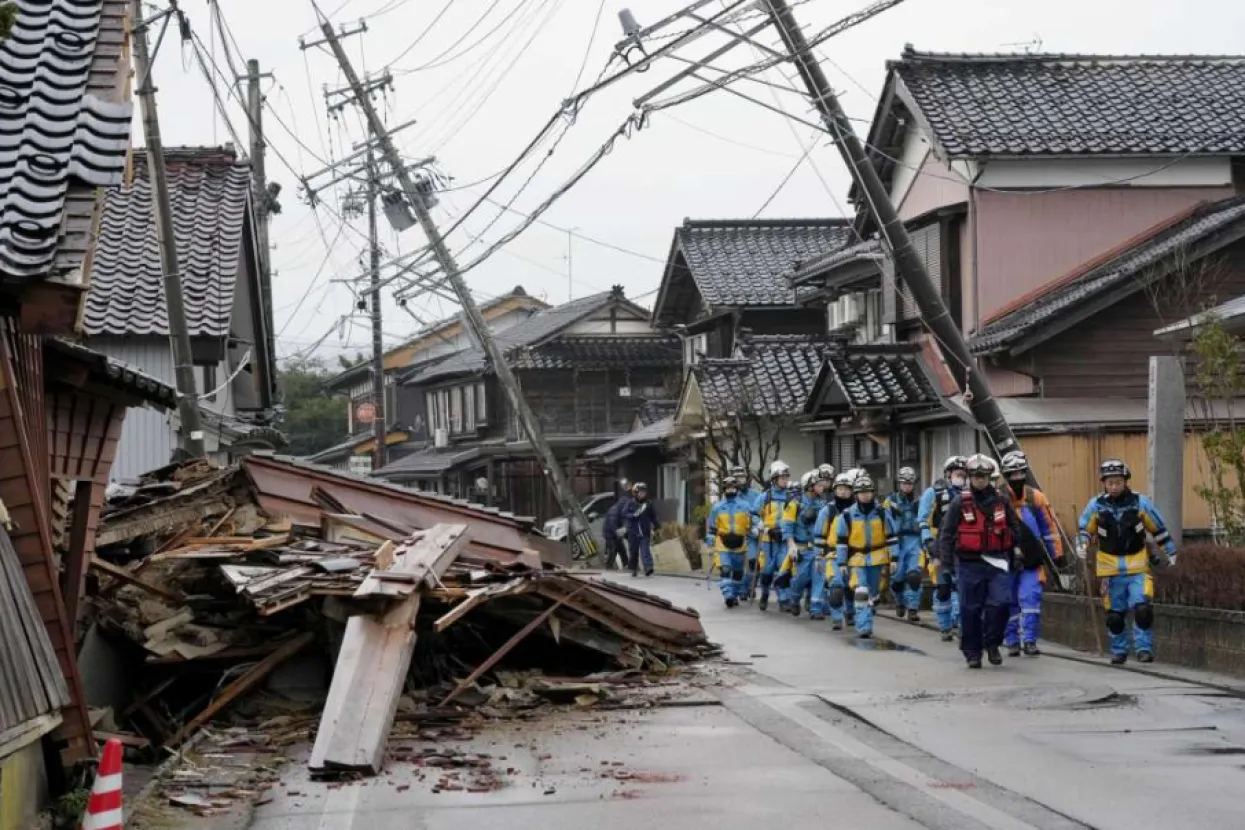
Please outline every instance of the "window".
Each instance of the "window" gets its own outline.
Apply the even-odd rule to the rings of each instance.
[[[481,382],[476,384],[476,399],[476,419],[477,423],[482,425],[488,423],[488,415],[485,388],[485,384]]]
[[[371,472],[373,463],[371,455],[351,455],[349,459],[349,471],[356,474],[365,475]]]
[[[463,430],[463,391],[462,387],[455,387],[449,391],[450,425],[450,429],[453,434],[460,434]]]
[[[692,336],[686,337],[684,341],[684,362],[686,366],[695,365],[699,359],[699,355],[705,355],[708,351],[708,334],[699,334]]]
[[[463,388],[464,400],[464,424],[466,432],[474,432],[476,428],[476,410],[475,399],[476,385],[469,385]]]
[[[218,385],[217,374],[217,365],[213,365],[202,366],[202,372],[203,384],[202,393],[207,401],[214,401],[218,398],[215,391]]]

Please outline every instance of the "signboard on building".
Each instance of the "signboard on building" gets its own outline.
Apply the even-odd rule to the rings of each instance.
[[[358,423],[365,424],[371,424],[376,420],[377,412],[377,407],[373,402],[365,401],[356,405],[355,412],[355,419]]]

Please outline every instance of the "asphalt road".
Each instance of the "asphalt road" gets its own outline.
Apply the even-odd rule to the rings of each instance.
[[[282,784],[256,813],[253,830],[372,830],[472,828],[609,830],[653,826],[664,828],[855,825],[877,830],[908,828],[1019,830],[1058,828],[1227,828],[1245,826],[1245,698],[1199,685],[1046,656],[1010,659],[1002,666],[969,672],[953,644],[940,643],[935,633],[881,616],[872,643],[830,630],[828,625],[744,607],[725,610],[717,593],[695,580],[657,577],[642,587],[701,610],[709,636],[724,645],[732,662],[715,694],[721,705],[627,713],[571,712],[538,724],[507,724],[476,737],[466,749],[490,753],[506,771],[506,786],[493,792],[432,792],[417,770],[397,763],[381,778],[337,787],[307,781],[302,764],[290,764]]]

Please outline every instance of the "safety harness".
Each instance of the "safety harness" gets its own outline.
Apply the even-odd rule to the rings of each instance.
[[[1007,512],[1010,508],[1010,502],[1000,494],[990,515],[986,515],[978,505],[970,488],[965,488],[962,492],[961,520],[958,527],[956,549],[958,553],[977,555],[1010,551],[1014,544],[1011,531],[1007,521]]]

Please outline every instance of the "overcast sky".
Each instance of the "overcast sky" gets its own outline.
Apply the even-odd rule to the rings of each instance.
[[[749,218],[759,211],[766,218],[837,216],[846,211],[847,172],[833,149],[816,140],[814,130],[722,90],[693,102],[653,114],[646,128],[627,137],[531,228],[467,275],[478,300],[521,286],[553,303],[623,285],[629,295],[650,306],[675,229],[685,218]],[[445,228],[458,219],[488,185],[474,185],[510,163],[574,88],[582,89],[602,72],[621,33],[617,12],[626,6],[646,26],[686,5],[680,0],[536,0],[319,0],[332,19],[353,29],[365,17],[369,31],[343,41],[361,73],[392,69],[396,87],[380,102],[389,127],[418,120],[395,137],[410,159],[433,155],[458,189],[443,196],[435,214]],[[370,347],[367,317],[349,317],[356,299],[349,285],[332,281],[360,276],[366,222],[341,222],[341,189],[329,190],[315,213],[300,200],[296,173],[309,176],[363,138],[362,122],[353,108],[328,118],[322,88],[344,84],[333,57],[322,49],[299,50],[298,37],[320,38],[310,0],[220,0],[221,10],[241,53],[275,75],[267,82],[268,179],[282,183],[282,214],[273,220],[275,317],[280,357],[317,351],[326,358]],[[1022,51],[1040,39],[1042,52],[1236,54],[1244,53],[1245,3],[1219,0],[908,0],[826,43],[820,51],[826,73],[863,134],[890,61],[908,42],[925,51]],[[686,65],[668,58],[592,97],[512,207],[525,213],[540,204],[589,158],[633,110],[632,101]],[[223,144],[231,138],[189,49],[170,37],[158,54],[155,68],[164,141],[168,146]],[[486,202],[449,240],[464,264],[523,219]],[[864,0],[806,0],[794,9],[809,35],[866,5]],[[743,81],[732,88],[810,121],[808,102],[765,85]],[[183,3],[193,27],[225,74],[224,50],[205,3]],[[392,346],[421,325],[386,292],[383,308],[386,343]],[[415,249],[425,243],[418,227],[396,236],[382,219],[382,241],[390,255]],[[548,143],[501,187],[494,198],[507,203],[546,154]],[[408,304],[421,320],[454,312],[446,301],[422,296]],[[730,69],[759,59],[752,46],[741,46],[717,64]],[[786,64],[760,77],[780,86],[796,83],[795,73]],[[248,122],[232,101],[229,118],[245,143]],[[696,58],[724,41],[707,39],[678,53]],[[807,158],[772,200],[774,192],[811,145]],[[772,29],[757,38],[776,45]],[[598,32],[590,38],[601,5]]]

